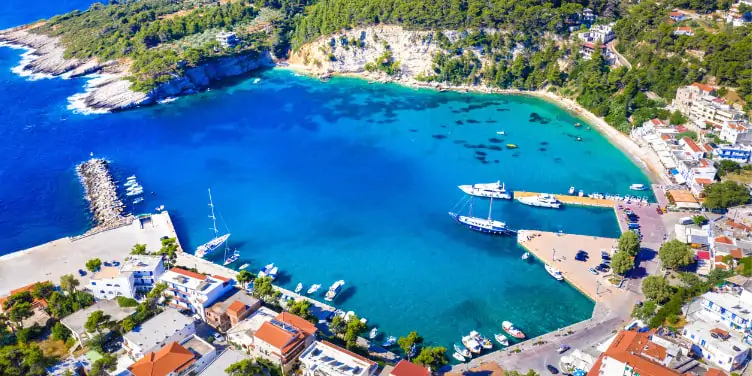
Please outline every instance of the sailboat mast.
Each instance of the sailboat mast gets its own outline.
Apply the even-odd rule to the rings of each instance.
[[[491,196],[490,201],[489,208],[488,219],[490,221],[491,221],[492,207],[493,199]]]
[[[472,211],[474,198],[472,195],[470,198],[470,203],[469,212],[468,216],[471,217],[472,217]]]
[[[210,218],[211,218],[213,222],[213,226],[214,238],[217,238],[218,232],[218,231],[216,227],[216,219],[214,211],[214,207],[211,194],[211,190],[209,188],[208,190],[209,198],[210,202],[209,204],[211,212]]]

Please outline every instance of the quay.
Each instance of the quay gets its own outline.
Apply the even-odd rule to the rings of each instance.
[[[613,208],[616,204],[615,200],[586,197],[581,197],[573,195],[559,194],[549,194],[561,202],[565,204],[585,206],[593,206],[598,207]],[[539,196],[546,193],[541,193],[521,191],[513,191],[514,199],[525,197]]]
[[[7,295],[11,290],[40,281],[50,281],[57,284],[63,274],[72,274],[81,281],[81,286],[88,284],[91,273],[87,272],[83,277],[79,275],[79,270],[85,270],[86,261],[96,258],[106,261],[116,260],[121,262],[129,255],[132,248],[136,243],[145,244],[150,252],[159,250],[161,246],[161,238],[175,236],[168,212],[142,216],[138,218],[130,217],[129,221],[118,227],[82,237],[66,237],[24,250],[5,255],[0,257],[0,296]]]
[[[131,216],[125,213],[125,206],[117,195],[117,187],[109,171],[108,161],[98,158],[93,158],[76,166],[76,170],[85,192],[85,198],[89,203],[92,214],[96,225],[84,235],[87,235],[129,224],[132,220]]]

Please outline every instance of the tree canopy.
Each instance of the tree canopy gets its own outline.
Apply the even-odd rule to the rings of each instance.
[[[671,269],[674,269],[688,265],[694,262],[694,254],[687,244],[675,239],[663,244],[660,249],[658,255],[664,267]]]
[[[413,359],[416,364],[422,365],[427,367],[431,367],[432,370],[436,370],[440,368],[448,363],[446,356],[446,348],[442,347],[424,347],[417,356]]]
[[[648,276],[642,280],[642,291],[646,298],[656,302],[657,303],[662,303],[670,297],[673,291],[667,280],[665,278],[658,276]]]
[[[86,267],[90,272],[94,272],[98,271],[101,267],[102,266],[102,262],[99,258],[95,258],[95,259],[88,260],[86,263]]]
[[[748,203],[750,200],[750,192],[745,186],[729,180],[728,181],[718,182],[708,185],[703,192],[705,199],[703,206],[709,209],[723,209]]]
[[[611,267],[614,272],[619,275],[624,275],[631,270],[634,266],[634,262],[632,258],[625,252],[617,252],[613,255],[611,263]]]
[[[638,235],[630,231],[626,231],[628,232],[623,233],[618,240],[618,252],[624,252],[630,256],[634,257],[639,253],[640,247],[640,241]]]

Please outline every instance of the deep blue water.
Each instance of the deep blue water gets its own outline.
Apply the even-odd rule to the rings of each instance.
[[[456,185],[504,180],[511,189],[564,193],[571,184],[588,191],[627,193],[630,183],[648,183],[647,177],[619,151],[593,130],[572,126],[577,120],[549,103],[521,97],[419,91],[392,85],[370,85],[355,79],[334,79],[325,84],[284,71],[267,71],[167,105],[107,115],[78,115],[67,110],[67,97],[81,90],[84,79],[28,81],[9,72],[19,62],[19,51],[0,47],[0,182],[0,255],[86,230],[90,220],[73,167],[91,153],[110,159],[118,179],[135,173],[148,191],[155,191],[135,212],[148,211],[162,203],[170,211],[185,249],[192,249],[210,238],[206,189],[211,188],[222,222],[232,233],[231,244],[239,248],[252,270],[274,261],[283,272],[278,281],[291,289],[298,282],[328,284],[345,278],[348,287],[336,304],[365,317],[391,335],[402,335],[416,329],[430,341],[447,345],[474,328],[489,335],[500,330],[501,320],[511,320],[532,336],[587,318],[594,304],[570,286],[550,279],[539,263],[522,263],[514,238],[483,236],[456,225],[446,213],[462,196]],[[513,202],[496,202],[493,217],[506,221],[510,227],[610,236],[619,234],[612,210],[569,208],[558,211],[527,207]],[[3,3],[0,24],[9,26],[87,3],[70,1],[8,17]],[[464,147],[465,143],[491,145],[518,144],[520,149],[497,151]],[[476,200],[476,214],[485,215],[488,203]],[[533,111],[546,119],[544,123],[528,121]],[[476,159],[476,150],[486,152],[487,165]],[[495,137],[505,141],[495,144],[488,140]]]

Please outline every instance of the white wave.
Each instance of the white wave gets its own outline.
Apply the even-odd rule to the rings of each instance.
[[[86,99],[93,90],[99,85],[109,79],[112,75],[104,73],[106,74],[95,74],[87,75],[88,81],[83,85],[84,92],[74,94],[67,98],[69,103],[67,109],[76,114],[88,115],[91,114],[101,114],[111,112],[106,109],[91,108],[86,103]]]
[[[8,47],[14,49],[26,51],[20,55],[21,59],[18,65],[12,68],[11,71],[21,77],[26,77],[30,81],[34,81],[44,79],[54,78],[56,76],[45,73],[36,73],[24,68],[37,58],[36,49],[16,44],[4,42],[0,42],[0,47]]]

